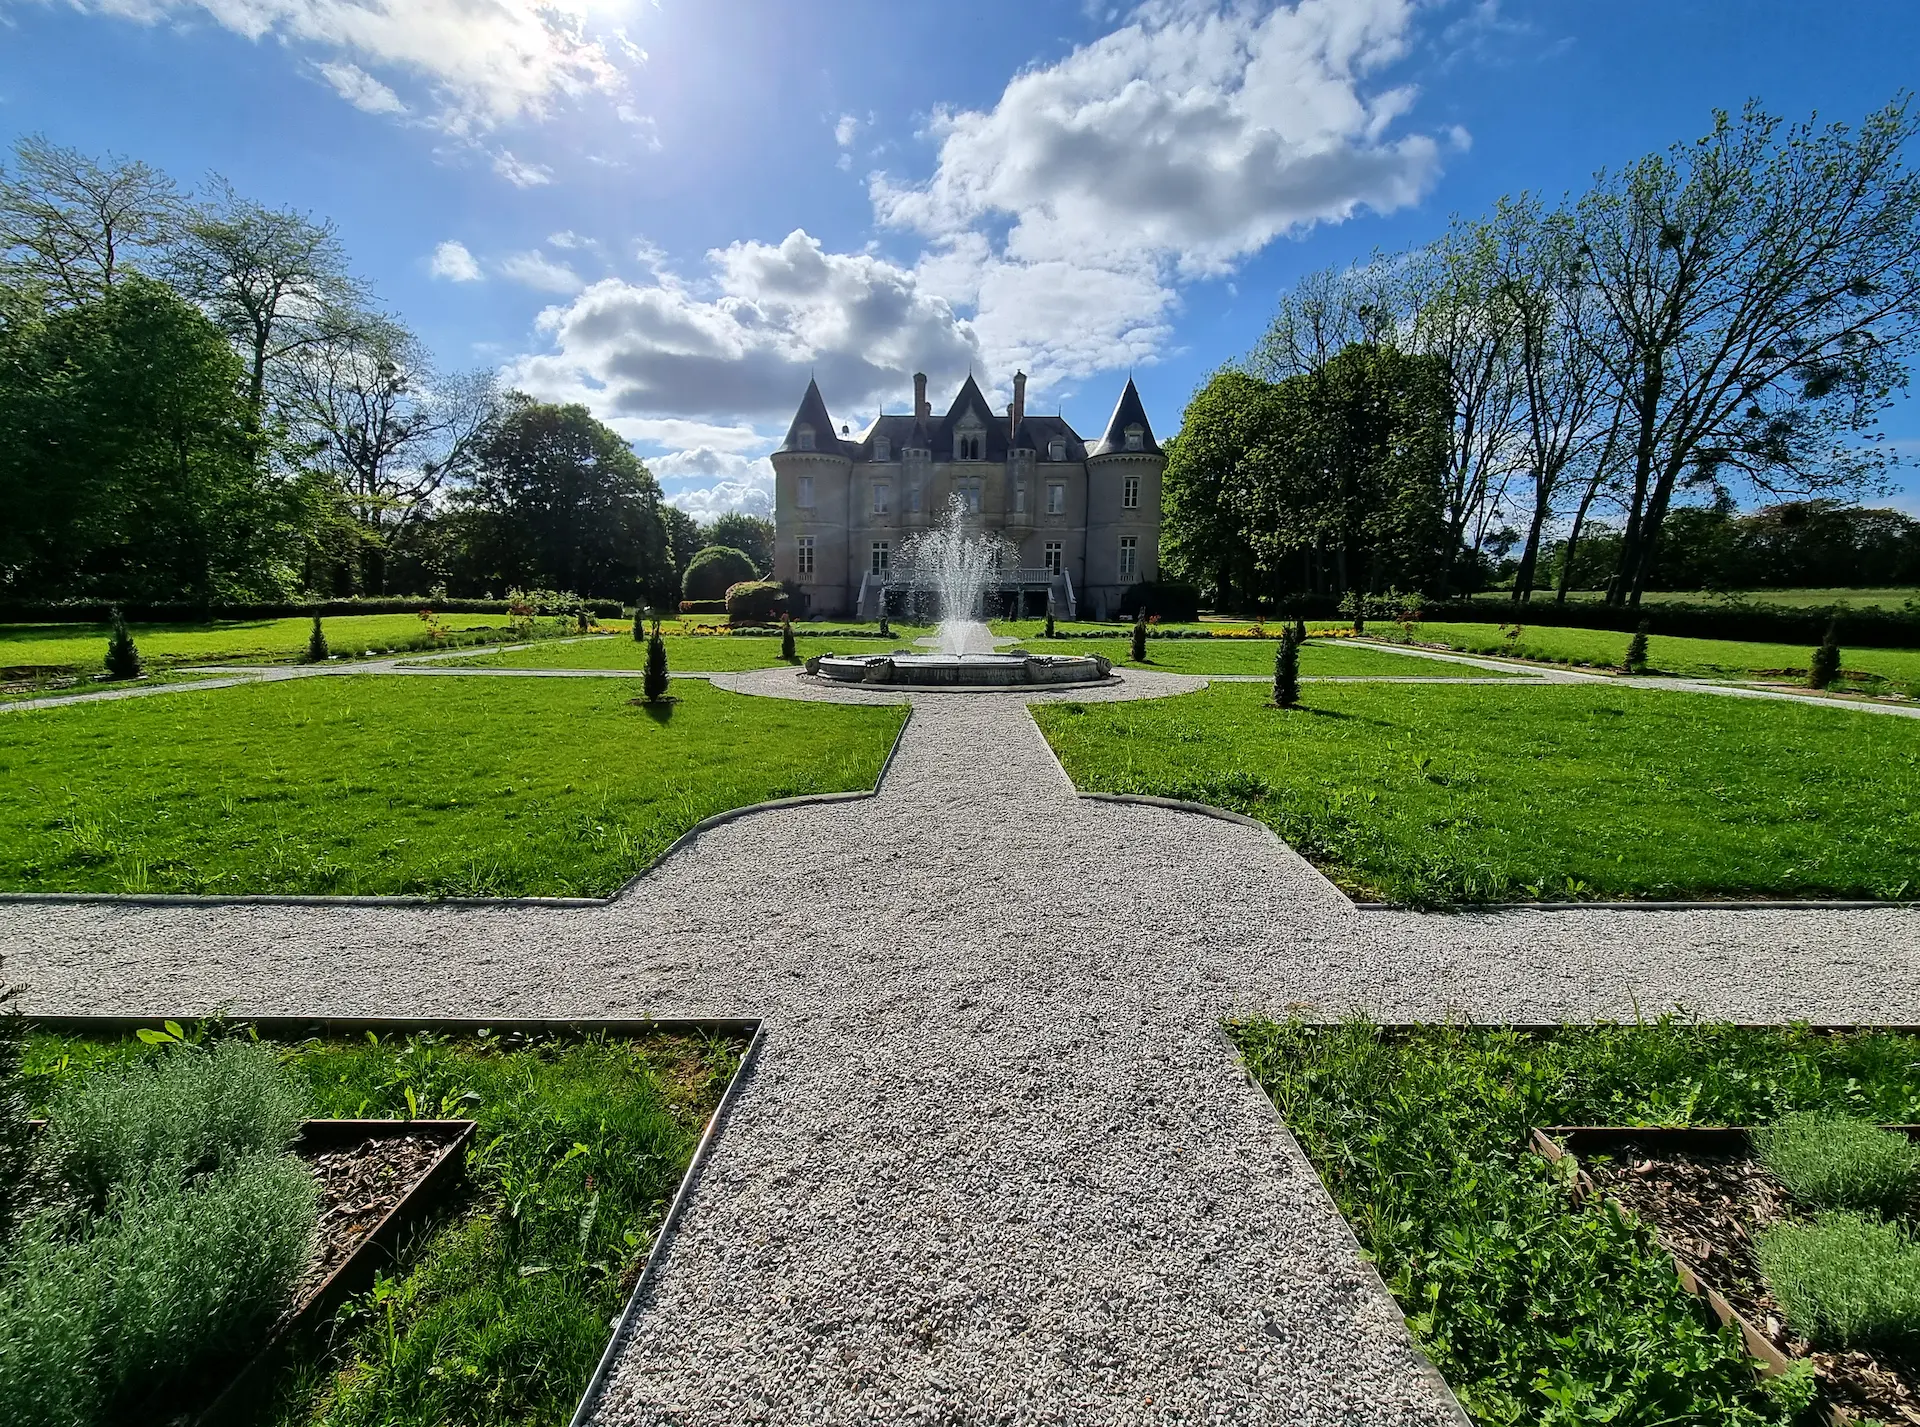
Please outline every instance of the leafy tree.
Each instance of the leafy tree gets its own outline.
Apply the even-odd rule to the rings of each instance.
[[[658,484],[622,438],[580,405],[552,405],[514,392],[474,450],[472,480],[456,497],[459,506],[475,515],[476,556],[491,581],[571,590],[585,596],[623,597],[637,587],[661,601],[672,580]]]
[[[143,669],[143,662],[121,609],[116,605],[112,612],[110,638],[104,662],[109,676],[114,679],[133,679],[139,677]]]
[[[202,315],[161,283],[124,271],[100,298],[0,328],[0,510],[0,587],[44,597],[104,595],[117,599],[214,601],[285,597],[297,577],[288,557],[311,507],[308,487],[261,470],[242,387],[241,364],[222,335]]]
[[[660,511],[666,542],[672,565],[673,579],[660,593],[660,603],[670,605],[685,596],[683,592],[684,574],[692,559],[705,545],[700,526],[691,515],[670,504],[663,503]]]
[[[649,640],[643,678],[643,691],[648,703],[657,703],[665,697],[669,689],[670,675],[665,645],[656,622]]]
[[[708,546],[699,551],[688,564],[681,580],[685,598],[696,601],[715,601],[723,599],[728,588],[734,584],[755,579],[757,573],[749,556],[740,550],[719,546]]]
[[[741,551],[754,563],[756,576],[766,577],[773,568],[774,525],[770,520],[742,513],[728,513],[717,517],[703,532],[705,545],[728,547]]]
[[[1280,442],[1280,411],[1275,384],[1233,367],[1216,372],[1191,400],[1183,414],[1180,434],[1167,443],[1167,464],[1163,479],[1162,565],[1167,576],[1205,588],[1216,607],[1233,608],[1262,594],[1270,580],[1271,558],[1263,559],[1263,546],[1250,545],[1244,536],[1268,467],[1267,452]]]

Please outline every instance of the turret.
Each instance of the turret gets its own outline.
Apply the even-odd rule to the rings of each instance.
[[[815,381],[811,379],[783,442],[769,457],[775,473],[775,555],[773,576],[798,593],[801,613],[811,608],[838,610],[847,603],[849,499],[852,460],[848,443],[841,441]]]
[[[1155,439],[1136,386],[1130,376],[1101,438],[1088,452],[1087,597],[1097,616],[1114,617],[1128,585],[1156,580],[1162,476],[1166,459]]]

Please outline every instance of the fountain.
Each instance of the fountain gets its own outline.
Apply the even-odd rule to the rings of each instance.
[[[894,652],[888,655],[823,655],[807,660],[807,674],[840,682],[937,687],[996,687],[1085,683],[1109,679],[1111,664],[1102,656],[1004,654],[994,652],[995,641],[983,618],[984,593],[1016,556],[1008,544],[990,533],[970,531],[965,505],[955,496],[940,525],[905,542],[898,561],[905,585],[932,595],[939,611],[933,653]]]

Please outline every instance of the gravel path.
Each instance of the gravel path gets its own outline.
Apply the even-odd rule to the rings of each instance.
[[[601,909],[0,906],[0,947],[32,1010],[194,1013],[764,1015],[768,1036],[621,1354],[598,1420],[617,1423],[1104,1422],[1443,1423],[1454,1419],[1319,1184],[1216,1034],[1221,1016],[1253,1012],[1531,1020],[1651,1014],[1676,1003],[1736,1020],[1920,1021],[1920,914],[1903,911],[1576,911],[1439,916],[1358,911],[1266,830],[1178,811],[1077,798],[1016,694],[921,694],[885,786],[871,800],[758,813],[704,834],[619,902]],[[901,698],[816,684],[786,669],[714,676],[715,685],[782,697]],[[1205,680],[1128,670],[1118,686],[1046,695],[1087,700],[1174,692]]]

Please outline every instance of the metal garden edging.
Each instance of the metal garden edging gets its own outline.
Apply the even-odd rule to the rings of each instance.
[[[95,892],[0,892],[0,904],[101,904],[131,907],[296,906],[327,907],[490,908],[593,908],[613,905],[682,848],[706,832],[751,814],[794,807],[858,801],[876,796],[897,755],[911,720],[911,705],[907,703],[908,715],[903,721],[870,788],[772,799],[721,811],[697,822],[607,897],[436,898],[410,895],[333,896],[262,894],[134,894]]]

